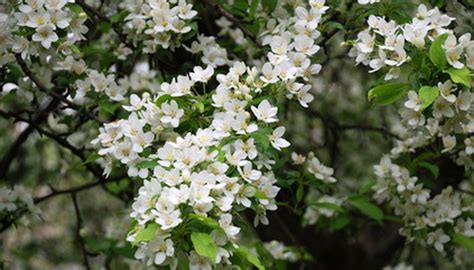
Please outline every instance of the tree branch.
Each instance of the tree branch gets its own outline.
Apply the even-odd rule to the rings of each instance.
[[[17,155],[20,148],[26,141],[31,133],[34,131],[34,127],[30,124],[18,137],[16,140],[6,152],[0,162],[0,179],[3,179],[7,174],[9,168],[16,155]],[[53,99],[48,105],[48,106],[39,113],[38,116],[33,119],[32,123],[40,123],[44,121],[47,117],[51,111],[55,110],[58,104],[59,104],[58,100]]]

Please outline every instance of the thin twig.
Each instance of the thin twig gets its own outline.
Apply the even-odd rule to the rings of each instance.
[[[55,99],[60,101],[66,104],[71,108],[80,112],[84,114],[89,118],[94,120],[100,124],[104,123],[104,121],[100,119],[94,114],[87,111],[82,111],[82,108],[59,93],[54,91],[51,91],[43,85],[28,67],[26,63],[19,54],[15,55],[17,61],[25,75],[30,78],[40,91],[45,93],[49,95]]]
[[[472,191],[465,190],[460,188],[459,188],[454,189],[460,192],[463,193],[473,196],[474,196],[474,192]]]
[[[399,140],[402,140],[399,136],[391,132],[390,131],[383,127],[378,127],[363,125],[340,125],[336,127],[336,129],[347,130],[352,130],[369,131],[373,131],[377,132],[382,133],[391,137],[395,138]]]
[[[218,12],[223,16],[229,20],[238,28],[249,38],[250,38],[257,47],[262,47],[261,43],[260,43],[255,35],[245,27],[241,21],[237,18],[231,14],[221,6],[219,4],[211,2],[210,0],[203,0],[204,3],[209,6],[217,9]]]
[[[108,17],[103,14],[87,4],[82,0],[77,0],[76,3],[82,7],[86,12],[96,17],[100,20],[110,23],[114,32],[116,32],[119,37],[120,41],[126,45],[128,47],[133,50],[136,50],[136,47],[131,43],[127,40],[127,36],[123,33],[122,29],[116,23],[112,23]]]
[[[88,270],[92,269],[91,268],[88,259],[88,253],[85,244],[85,242],[81,234],[82,222],[82,218],[80,212],[79,206],[77,202],[76,194],[74,191],[71,195],[72,201],[73,203],[76,216],[76,235],[79,242],[80,247],[81,247],[83,257],[83,261],[84,267]]]

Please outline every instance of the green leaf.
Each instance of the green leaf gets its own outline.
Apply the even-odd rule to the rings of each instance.
[[[438,178],[439,174],[439,167],[433,164],[428,162],[423,161],[419,163],[419,167],[422,167],[427,169],[432,173],[436,180]]]
[[[142,161],[137,164],[137,168],[143,169],[147,168],[147,169],[151,168],[155,168],[158,164],[159,163],[155,160],[146,160]]]
[[[255,193],[254,197],[258,199],[268,199],[268,198],[265,193],[264,193],[258,189],[255,189]]]
[[[368,100],[370,101],[374,98],[374,103],[378,105],[387,105],[392,103],[396,101],[400,98],[404,96],[407,91],[411,88],[410,85],[405,84],[401,83],[388,83],[381,85],[377,86],[369,90],[368,95]]]
[[[359,190],[360,195],[361,194],[364,194],[368,192],[372,189],[373,185],[374,187],[377,181],[374,179],[372,179],[367,182],[368,183],[363,184]]]
[[[263,151],[267,150],[270,144],[270,141],[267,135],[263,134],[259,131],[255,132],[254,131],[251,135],[252,138],[254,138],[256,144],[261,147]]]
[[[205,110],[205,105],[201,102],[200,101],[193,104],[193,106],[200,112],[198,113],[203,113]]]
[[[451,80],[455,82],[456,83],[460,83],[468,87],[472,86],[471,85],[471,81],[470,72],[468,68],[466,67],[464,67],[461,69],[450,68],[444,71],[444,72],[449,74],[451,78]]]
[[[244,258],[258,269],[261,270],[265,270],[265,268],[262,264],[259,258],[254,254],[247,248],[243,246],[239,246],[239,248],[235,252],[241,254]]]
[[[138,232],[135,238],[134,244],[138,243],[142,241],[148,241],[152,239],[156,234],[157,229],[158,231],[159,225],[155,223],[152,223],[148,225],[147,224],[146,228]]]
[[[209,234],[198,232],[193,232],[191,235],[191,240],[193,244],[195,250],[198,255],[203,256],[209,258],[214,263],[217,255],[217,247]]]
[[[341,215],[333,219],[331,219],[330,229],[333,231],[336,231],[341,229],[345,227],[350,224],[350,219],[345,215]]]
[[[112,114],[114,114],[115,110],[121,105],[118,103],[114,103],[107,100],[105,100],[100,102],[99,103],[99,108],[105,112]]]
[[[433,103],[439,95],[439,89],[436,87],[422,86],[419,91],[419,96],[422,103],[421,109],[423,110],[425,109]]]
[[[106,185],[107,189],[115,194],[118,194],[123,191],[127,189],[129,185],[129,180],[127,179],[123,179],[117,182],[112,182],[106,183]]]
[[[100,253],[109,254],[112,249],[113,249],[117,241],[112,239],[106,239],[108,238],[102,239],[86,238],[85,240],[85,244],[87,248],[88,251],[95,253]]]
[[[345,30],[343,29],[345,29],[344,25],[338,22],[334,21],[330,21],[324,24],[324,31],[328,32],[329,31],[333,29]]]
[[[474,252],[474,238],[469,237],[459,233],[455,233],[452,237],[454,243],[456,243],[464,247],[471,252]]]
[[[83,9],[82,6],[81,6],[77,4],[76,4],[71,3],[67,4],[67,7],[72,11],[77,14],[86,14]]]
[[[110,19],[109,19],[112,24],[116,23],[123,20],[129,13],[128,11],[124,10],[111,16]]]
[[[379,222],[383,220],[384,215],[382,210],[376,205],[370,202],[365,198],[361,197],[357,197],[349,199],[349,203],[354,207],[358,209],[360,212],[373,219]]]
[[[251,3],[249,9],[249,18],[251,18],[253,20],[255,17],[256,12],[258,7],[259,1],[260,0],[251,0]]]
[[[83,165],[95,162],[97,160],[101,157],[97,152],[93,152],[92,154],[87,157],[87,159],[81,164]]]
[[[441,69],[443,69],[447,62],[445,51],[442,47],[442,46],[448,37],[447,33],[444,34],[439,36],[433,41],[433,42],[430,47],[429,52],[429,57],[432,63],[437,67]]]
[[[297,189],[296,194],[296,203],[298,203],[302,201],[304,194],[304,185],[302,184],[300,184]]]
[[[76,45],[72,44],[71,43],[70,47],[72,51],[73,52],[77,54],[80,54],[81,52],[80,50]]]
[[[330,209],[341,212],[345,210],[339,205],[333,203],[325,202],[313,202],[315,203],[311,203],[307,205],[312,206],[319,208],[323,208]]]
[[[161,105],[161,104],[172,99],[173,98],[169,95],[163,95],[159,97],[155,102],[155,103],[159,108]]]
[[[131,259],[135,259],[134,253],[135,255],[135,250],[130,243],[126,242],[124,247],[115,247],[114,249],[114,253],[123,257]]]
[[[196,220],[211,228],[216,229],[222,229],[216,220],[202,215],[194,214],[189,214],[189,218]]]
[[[265,11],[269,12],[270,13],[274,11],[278,2],[278,0],[262,0],[262,5]]]

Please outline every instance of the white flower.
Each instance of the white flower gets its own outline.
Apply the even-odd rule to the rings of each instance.
[[[151,259],[155,265],[159,265],[163,264],[167,257],[172,257],[174,254],[174,250],[173,243],[171,239],[165,239],[159,236],[153,239],[145,245],[140,246],[137,250],[135,254],[135,259],[143,259],[146,257],[150,257],[150,261]]]
[[[429,25],[430,21],[428,20],[420,20],[414,19],[412,23],[413,24],[406,24],[404,28],[403,27],[404,32],[404,36],[406,40],[414,45],[418,48],[424,48],[425,44],[425,39],[428,33],[429,29]]]
[[[49,13],[45,11],[36,11],[38,12],[33,12],[29,14],[28,15],[28,21],[26,22],[26,26],[33,28],[37,28],[41,26],[46,25],[50,23],[50,13]],[[51,25],[53,28],[54,30],[54,25]]]
[[[256,147],[254,143],[254,139],[253,138],[249,138],[246,142],[244,142],[241,140],[237,140],[234,144],[235,148],[239,150],[241,150],[246,153],[248,158],[251,160],[255,159],[257,156],[258,152]]]
[[[273,36],[271,41],[270,44],[271,49],[273,53],[280,55],[285,55],[288,51],[290,48],[290,36],[286,35],[282,35],[284,36]]]
[[[278,81],[278,75],[279,75],[281,71],[279,66],[272,67],[272,64],[267,62],[267,63],[264,64],[262,68],[262,72],[263,76],[260,76],[260,78],[263,82],[268,83],[274,83]]]
[[[470,109],[472,101],[473,96],[471,92],[469,91],[464,91],[458,96],[456,101],[456,105],[459,109],[463,111],[467,111]]]
[[[51,48],[51,43],[55,42],[59,39],[57,35],[54,31],[54,27],[50,24],[45,24],[47,25],[43,25],[39,26],[36,30],[36,33],[32,36],[32,40],[34,41],[41,42],[42,46],[47,49]]]
[[[273,107],[272,107],[270,103],[266,100],[263,100],[258,106],[258,108],[254,106],[251,106],[251,109],[254,114],[257,118],[257,119],[267,123],[271,123],[279,121],[276,117],[278,109],[279,108]]]
[[[195,251],[191,251],[190,253],[189,260],[189,270],[212,270],[212,266],[210,261],[207,257],[199,256]]]
[[[447,117],[449,118],[453,117],[455,113],[451,106],[451,104],[443,98],[439,96],[433,105],[433,116],[437,118]]]
[[[444,244],[445,244],[451,240],[451,238],[447,235],[446,235],[442,229],[438,229],[434,232],[428,233],[427,244],[432,245],[440,252],[444,251]]]
[[[175,227],[179,225],[182,221],[180,217],[181,214],[179,210],[175,210],[170,212],[152,210],[152,211],[156,216],[156,217],[155,221],[160,225],[162,230],[167,230]]]
[[[423,185],[419,184],[418,184],[411,190],[412,194],[411,197],[411,201],[414,203],[418,202],[417,201],[421,204],[426,204],[426,203],[430,196],[429,191],[430,190],[424,189],[423,190]]]
[[[180,118],[184,115],[184,111],[183,109],[179,109],[178,105],[175,100],[171,100],[170,103],[163,103],[161,106],[161,110],[163,114],[163,115],[160,119],[163,123],[167,123],[171,124],[174,128],[178,127],[179,125]]]
[[[397,185],[396,187],[398,192],[401,193],[408,190],[408,191],[412,190],[415,186],[417,179],[416,177],[410,177],[407,175],[408,176],[403,176],[396,179]]]
[[[295,50],[299,52],[303,53],[307,55],[312,55],[319,51],[320,47],[319,46],[314,44],[314,39],[311,38],[306,35],[297,35],[294,41]]]
[[[219,223],[220,227],[224,230],[227,236],[231,239],[235,239],[237,235],[240,231],[240,228],[233,226],[232,221],[232,215],[228,214],[223,214],[220,216]]]
[[[245,162],[243,166],[239,166],[237,167],[238,171],[244,180],[250,182],[254,181],[259,180],[262,174],[260,171],[252,169],[252,163],[250,162]]]
[[[417,112],[421,109],[421,103],[422,105],[421,99],[420,99],[415,91],[409,91],[408,94],[408,100],[404,103],[405,107],[413,110]]]
[[[297,93],[298,100],[302,107],[306,108],[308,107],[308,103],[312,102],[314,100],[314,96],[312,94],[308,93],[311,88],[311,85],[306,85],[302,87]]]
[[[324,182],[331,183],[332,183],[336,182],[336,178],[332,177],[334,170],[321,164],[319,160],[315,157],[311,158],[313,159],[308,160],[308,171],[313,174],[318,179]]]
[[[281,148],[285,148],[289,146],[290,146],[290,144],[286,139],[282,138],[285,132],[285,127],[281,126],[275,129],[269,137],[271,143],[274,148],[278,150],[281,150]]]
[[[414,127],[419,126],[421,126],[425,124],[426,119],[423,113],[424,112],[418,111],[419,112],[412,110],[406,109],[401,111],[401,115],[405,121],[407,121],[409,125]]]
[[[464,67],[464,64],[459,61],[463,52],[463,48],[462,45],[457,45],[456,37],[453,34],[449,35],[442,47],[445,49],[446,53],[446,58],[449,64],[455,68],[460,69]]]
[[[466,146],[465,150],[466,154],[471,155],[474,153],[474,136],[472,136],[470,137],[465,139],[464,142]]]
[[[473,221],[471,218],[467,218],[465,219],[459,219],[457,222],[455,229],[458,232],[469,237],[474,237]]]
[[[443,83],[438,83],[438,87],[440,91],[440,95],[449,102],[453,104],[456,100],[456,96],[451,92],[454,90],[452,82],[449,80],[448,80]]]
[[[201,82],[205,83],[211,78],[214,73],[214,68],[211,66],[207,66],[206,69],[201,68],[203,67],[195,66],[193,70],[194,72],[189,74],[191,78],[194,82]]]
[[[186,0],[179,0],[178,9],[179,13],[178,14],[179,17],[184,20],[188,20],[191,19],[197,15],[197,11],[196,11],[192,9],[193,5],[192,4],[188,4]]]
[[[444,154],[444,152],[448,152],[452,150],[456,145],[456,137],[452,135],[447,135],[449,136],[443,136],[442,139],[443,144],[444,148],[442,151]]]
[[[303,164],[306,160],[306,157],[295,152],[292,152],[291,154],[291,158],[294,164],[297,165]]]

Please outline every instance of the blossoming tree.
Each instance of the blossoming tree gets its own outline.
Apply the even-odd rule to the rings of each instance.
[[[471,269],[474,265],[474,180],[473,176],[474,130],[472,76],[474,65],[474,44],[471,40],[473,1],[331,0],[205,0],[201,1],[179,0],[4,0],[0,5],[0,126],[3,131],[0,138],[0,237],[2,266],[8,269],[68,267],[119,269],[153,268],[164,269],[344,269]]]

